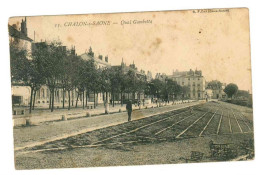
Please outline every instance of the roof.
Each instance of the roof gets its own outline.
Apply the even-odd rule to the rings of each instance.
[[[121,65],[115,65],[111,67],[119,68],[122,67],[124,73],[126,73],[130,70],[134,71],[135,73],[139,75],[146,76],[146,74],[137,70],[138,69],[133,69],[133,68],[124,64],[123,66]]]
[[[8,25],[9,32],[9,36],[23,40],[26,40],[32,42],[33,40],[20,31],[19,31],[12,26],[10,25]]]
[[[169,75],[170,78],[187,78],[200,77],[204,77],[200,75],[195,74],[193,75]]]
[[[86,53],[83,54],[79,56],[84,60],[87,60],[94,59],[95,62],[99,64],[103,64],[104,65],[109,66],[111,65],[107,62],[103,60],[101,60],[98,58],[94,57],[94,58],[90,56]]]

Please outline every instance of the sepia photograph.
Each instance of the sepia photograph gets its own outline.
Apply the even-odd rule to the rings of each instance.
[[[13,137],[15,170],[34,169],[72,168],[141,165],[237,161],[253,160],[255,156],[250,45],[249,12],[248,8],[226,8],[224,9],[205,9],[170,11],[137,12],[42,16],[24,16],[10,17],[8,23],[9,37],[12,103]]]

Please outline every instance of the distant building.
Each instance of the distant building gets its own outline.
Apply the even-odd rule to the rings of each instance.
[[[153,74],[149,71],[148,70],[146,77],[147,75],[147,82],[151,82],[153,78],[152,75]]]
[[[111,67],[111,65],[108,61],[108,56],[102,57],[104,56],[100,55],[97,58],[94,53],[95,52],[93,52],[91,47],[90,46],[88,53],[85,53],[79,56],[84,60],[88,60],[93,59],[95,63],[99,69],[102,68]]]
[[[203,75],[201,70],[197,70],[193,71],[191,68],[189,71],[183,71],[179,72],[177,69],[175,72],[174,70],[172,75],[168,76],[168,78],[170,78],[174,81],[176,81],[179,85],[183,86],[187,86],[190,88],[190,92],[188,93],[188,97],[192,99],[197,99],[197,100],[206,98],[205,97],[205,79]]]
[[[117,65],[112,67],[117,67],[121,69],[124,74],[126,74],[131,70],[139,77],[147,78],[146,77],[146,75],[144,70],[141,70],[139,71],[134,62],[128,66],[124,62],[123,58],[122,57],[121,65]]]
[[[164,80],[169,77],[169,76],[164,73],[157,73],[156,72],[155,79],[158,79],[162,81],[166,81]],[[171,77],[171,76],[170,75],[170,77]]]
[[[205,91],[205,99],[210,100],[212,99],[213,95],[213,90],[211,89],[206,88]]]
[[[120,69],[121,70],[123,74],[127,74],[130,70],[133,71],[138,78],[143,79],[149,81],[153,80],[152,79],[152,74],[149,70],[147,73],[143,70],[142,69],[139,71],[134,62],[128,66],[127,66],[122,57],[121,65],[111,66],[116,69]],[[124,93],[122,97],[123,98],[122,100],[136,99],[134,100],[140,99],[141,101],[145,99],[145,94],[143,93],[137,94],[139,93],[132,94],[134,93]],[[116,94],[115,97],[116,100],[121,101],[121,97],[120,94]]]
[[[206,82],[206,87],[207,89],[211,89],[212,91],[212,99],[225,99],[226,97],[226,92],[225,94],[224,90],[226,86],[226,84],[224,83],[220,83],[219,81],[215,80],[214,81],[208,82]],[[220,85],[210,85],[211,82],[219,82]]]
[[[100,55],[97,58],[94,53],[95,52],[93,52],[91,47],[90,46],[88,53],[85,53],[79,56],[82,58],[82,59],[87,61],[92,59],[96,65],[98,69],[110,68],[111,66],[111,65],[108,60],[108,56],[102,57],[104,56]],[[104,103],[105,99],[105,95],[104,93],[100,93],[96,94],[96,97],[94,97],[94,93],[89,93],[89,97],[87,97],[90,103],[95,101],[97,104],[102,103]],[[109,92],[108,94],[108,99],[112,98],[111,97],[111,95]],[[93,99],[96,98],[95,100]]]

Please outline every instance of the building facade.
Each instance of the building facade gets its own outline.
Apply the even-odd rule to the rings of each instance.
[[[27,22],[26,18],[22,20],[20,26],[20,31],[16,25],[8,25],[9,31],[9,38],[10,44],[14,45],[17,48],[22,49],[27,51],[27,59],[30,60],[32,59],[31,54],[35,51],[44,47],[48,47],[50,46],[46,41],[42,42],[36,42],[31,39],[28,35]],[[18,106],[29,106],[31,97],[31,87],[25,86],[23,82],[12,82],[12,99],[13,105]],[[49,106],[50,98],[50,91],[47,85],[43,85],[37,90],[33,94],[32,99],[36,102],[33,104],[37,107],[41,107],[46,108]],[[69,100],[69,95],[68,91],[66,91],[61,87],[57,87],[54,92],[54,103],[55,107],[57,107],[68,106]],[[96,58],[93,53],[91,47],[88,54],[90,55],[82,54],[81,57],[83,60],[94,59],[95,63],[98,68],[110,67],[107,55],[104,59],[101,55]],[[75,89],[70,92],[70,101],[71,106],[78,104],[79,106],[83,104],[83,96],[77,92],[77,89]],[[59,46],[59,49],[63,51],[68,55],[76,55],[75,46],[69,49],[65,46]],[[103,94],[98,94],[96,97],[96,103],[102,103],[104,98]],[[88,100],[91,102],[88,104],[93,104],[94,99],[94,95],[90,93]]]
[[[134,72],[136,77],[139,79],[148,80],[146,81],[151,81],[152,79],[152,73],[149,71],[147,71],[147,73],[143,70],[142,69],[139,71],[134,62],[128,66],[125,62],[124,62],[123,57],[120,65],[112,66],[113,68],[121,70],[122,74],[126,74],[130,71]],[[116,101],[119,101],[124,100],[122,101],[134,100],[134,102],[137,102],[138,100],[142,101],[146,98],[144,92],[140,92],[142,93],[123,93],[122,96],[122,98],[120,93],[116,94],[115,97]]]
[[[108,56],[102,57],[104,56],[100,55],[97,58],[94,53],[91,48],[90,46],[88,53],[85,53],[79,56],[82,58],[82,59],[87,61],[92,59],[97,67],[99,69],[103,69],[112,67],[111,66],[110,62],[109,64]],[[98,104],[104,103],[105,102],[105,98],[106,94],[104,93],[98,93],[94,95],[94,93],[90,92],[88,98],[88,102],[93,103],[94,103],[94,101]],[[108,93],[108,102],[110,101],[109,99],[111,99],[111,95],[112,94]]]
[[[225,99],[226,97],[226,92],[225,94],[224,90],[226,86],[226,84],[224,83],[222,83],[216,80],[214,80],[210,82],[206,82],[206,85],[207,89],[213,90],[212,91],[212,99]],[[212,85],[212,82],[214,82],[216,83]]]
[[[183,71],[179,72],[177,69],[175,72],[174,70],[172,75],[168,76],[168,78],[170,78],[174,81],[176,81],[179,85],[184,86],[186,86],[190,88],[190,92],[188,94],[188,98],[198,100],[205,99],[205,79],[202,74],[202,71],[198,70],[193,71],[191,68],[189,71]]]
[[[29,37],[28,38],[27,27],[27,22],[26,18],[24,19],[22,19],[22,21],[20,25],[20,30],[19,30],[17,25],[16,24],[12,25],[8,25],[9,33],[9,43],[14,47],[20,50],[25,50],[27,59],[31,60],[31,48],[33,40]],[[11,86],[12,92],[12,103],[15,105],[27,105],[30,103],[30,99],[31,89],[29,86],[25,86],[22,82],[13,82],[12,80],[12,88]]]
[[[9,33],[9,43],[13,44],[16,47],[22,50],[22,49],[27,51],[27,58],[30,59],[31,59],[31,48],[33,41],[34,40],[29,37],[28,38],[27,25],[27,21],[26,16],[24,20],[22,19],[20,26],[20,30],[19,30],[17,25],[16,24],[12,25],[8,25]]]

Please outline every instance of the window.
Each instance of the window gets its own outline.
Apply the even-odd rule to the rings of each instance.
[[[49,97],[50,96],[49,91],[49,89],[47,89],[47,97]]]
[[[45,98],[45,92],[43,88],[42,91],[42,97]]]
[[[37,98],[40,99],[40,90],[39,90],[35,93],[37,94]]]

